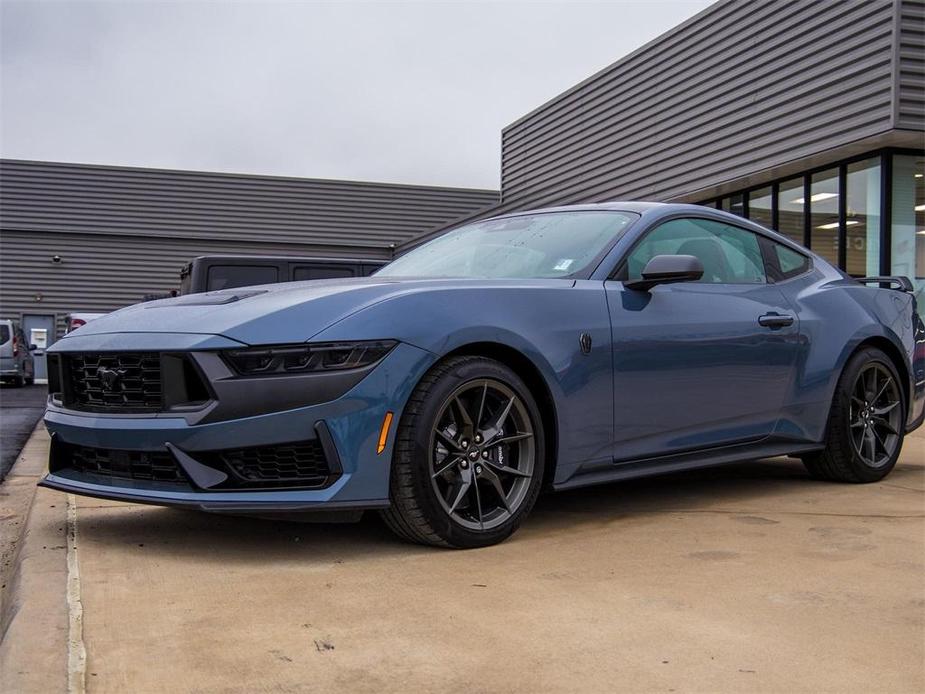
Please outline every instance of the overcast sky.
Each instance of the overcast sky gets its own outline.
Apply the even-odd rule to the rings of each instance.
[[[500,131],[507,124],[709,5],[707,0],[661,0],[597,2],[359,3],[271,2],[22,2],[1,0],[0,13],[0,156],[15,158],[493,188],[499,185]]]

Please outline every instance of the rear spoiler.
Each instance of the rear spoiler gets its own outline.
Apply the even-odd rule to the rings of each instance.
[[[904,276],[874,276],[858,278],[857,281],[863,284],[880,284],[882,288],[894,289],[905,292],[914,293],[914,286],[908,277]]]

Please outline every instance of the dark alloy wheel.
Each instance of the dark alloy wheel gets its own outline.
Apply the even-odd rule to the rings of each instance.
[[[542,482],[544,453],[542,423],[534,399],[522,380],[504,364],[480,357],[456,357],[435,367],[423,380],[414,393],[397,431],[391,482],[391,508],[383,513],[386,523],[403,538],[417,542],[454,547],[478,547],[502,541],[515,530],[534,503]]]
[[[850,434],[856,454],[867,465],[874,468],[882,467],[890,462],[901,441],[900,431],[902,427],[902,402],[899,388],[892,374],[879,362],[871,362],[862,368],[856,379],[849,409]]]
[[[824,451],[803,456],[803,460],[810,473],[816,478],[848,482],[870,482],[879,480],[886,476],[896,464],[904,438],[905,410],[904,393],[895,367],[884,352],[869,346],[859,351],[849,360],[839,381],[830,413]]]
[[[463,527],[481,531],[494,528],[509,520],[528,494],[535,466],[534,432],[523,401],[505,384],[493,379],[482,379],[464,384],[451,394],[444,404],[433,433],[430,455],[431,482],[445,511]]]

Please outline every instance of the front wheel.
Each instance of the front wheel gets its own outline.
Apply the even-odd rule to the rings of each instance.
[[[529,389],[513,371],[501,363],[481,357],[467,356],[450,359],[432,368],[413,393],[397,430],[390,485],[391,507],[382,514],[388,526],[405,540],[444,547],[469,548],[496,544],[512,534],[532,508],[542,485],[545,452],[542,420]]]
[[[861,483],[878,481],[886,476],[895,466],[904,440],[906,408],[898,374],[890,359],[881,350],[870,347],[859,351],[850,359],[839,381],[830,413],[824,451],[803,456],[803,461],[811,475],[817,478],[845,482]]]

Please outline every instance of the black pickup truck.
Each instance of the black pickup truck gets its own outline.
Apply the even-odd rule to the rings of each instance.
[[[183,267],[180,273],[181,283],[180,294],[187,294],[246,286],[293,281],[368,276],[388,262],[376,259],[356,259],[274,256],[212,255],[197,257]]]

